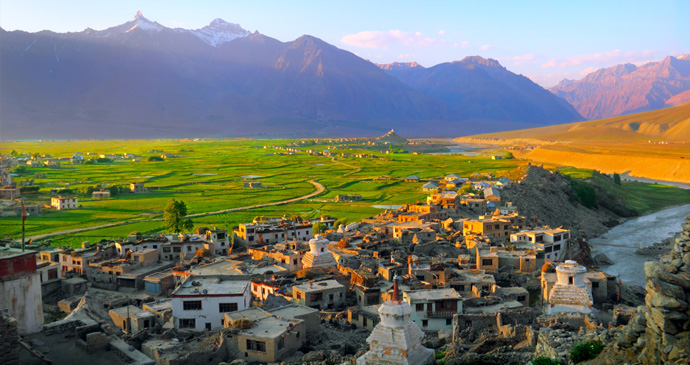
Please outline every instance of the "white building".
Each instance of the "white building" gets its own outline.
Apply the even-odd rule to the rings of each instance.
[[[452,320],[454,314],[462,313],[462,297],[452,288],[446,289],[412,290],[403,292],[403,300],[409,304],[412,309],[411,319],[421,328],[426,331],[436,331],[446,329],[452,329]]]
[[[52,197],[51,200],[51,206],[59,210],[74,209],[78,208],[78,198],[67,198],[59,196],[60,197]]]
[[[320,234],[313,238],[309,242],[310,250],[302,259],[302,264],[304,269],[315,267],[336,267],[337,263],[333,254],[328,250],[329,241]]]
[[[382,304],[378,310],[381,320],[371,333],[367,339],[371,349],[357,359],[357,365],[389,364],[412,365],[434,364],[434,350],[423,347],[422,342],[424,335],[417,324],[410,320],[413,310],[410,305],[401,299],[397,280],[395,280],[392,299]]]
[[[563,312],[567,312],[592,313],[593,298],[589,287],[585,282],[586,267],[579,265],[576,261],[568,260],[556,267],[557,279],[556,283],[549,293],[549,303],[546,309],[547,314],[555,314]]]
[[[42,304],[41,276],[37,271],[36,252],[6,247],[0,247],[0,311],[5,311],[17,320],[17,330],[20,335],[35,333],[41,331],[44,320]]]
[[[224,314],[249,308],[251,303],[250,280],[236,280],[229,276],[216,275],[210,276],[203,276],[191,275],[172,294],[173,325],[177,328],[200,330],[216,330],[224,327]]]
[[[510,235],[510,242],[535,250],[538,254],[543,253],[543,258],[552,261],[561,261],[566,253],[567,243],[570,237],[570,231],[565,229],[559,228],[553,229],[549,228],[533,230],[525,230]]]

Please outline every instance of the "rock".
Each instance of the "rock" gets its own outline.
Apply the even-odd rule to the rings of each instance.
[[[594,264],[598,266],[604,266],[613,265],[614,263],[613,261],[608,258],[605,254],[601,253],[596,255],[593,258]]]
[[[648,285],[650,285],[655,291],[668,297],[677,298],[681,300],[685,300],[685,294],[682,288],[656,279],[648,280]]]

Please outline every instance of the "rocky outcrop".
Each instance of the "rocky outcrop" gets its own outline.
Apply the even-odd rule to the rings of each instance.
[[[647,279],[645,305],[640,306],[628,325],[620,332],[612,349],[608,349],[609,354],[602,357],[603,363],[607,357],[613,357],[613,353],[625,351],[639,363],[662,363],[687,364],[690,359],[690,307],[688,303],[690,299],[690,215],[681,226],[683,230],[674,240],[674,245],[669,255],[662,257],[659,262],[646,262],[644,268]]]

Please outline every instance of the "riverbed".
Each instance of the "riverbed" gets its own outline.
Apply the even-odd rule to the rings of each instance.
[[[601,253],[606,254],[615,264],[601,268],[607,273],[616,276],[620,275],[622,282],[631,285],[639,285],[644,286],[646,282],[643,266],[645,261],[657,261],[647,256],[636,255],[635,251],[640,248],[649,246],[681,231],[680,225],[686,216],[690,215],[690,204],[669,208],[646,215],[628,220],[589,242],[593,249],[592,256]]]

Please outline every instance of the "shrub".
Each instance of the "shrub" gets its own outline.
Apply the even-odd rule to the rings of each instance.
[[[561,362],[550,358],[545,356],[540,356],[536,358],[529,364],[532,365],[561,365]]]
[[[615,184],[620,185],[621,185],[621,178],[619,174],[618,173],[614,173],[613,176],[613,180]]]
[[[438,360],[444,358],[446,356],[445,353],[441,352],[436,352],[435,354],[435,358]]]
[[[570,358],[574,363],[578,363],[596,358],[603,349],[604,347],[603,343],[599,341],[581,341],[572,346],[570,353]]]
[[[39,191],[40,187],[38,186],[21,186],[20,188],[20,192],[23,194],[27,194],[36,193]]]
[[[595,188],[590,184],[585,182],[581,182],[573,179],[571,181],[571,189],[574,199],[578,201],[586,207],[591,209],[597,207],[597,192]]]
[[[149,156],[147,159],[147,161],[154,161],[158,162],[160,161],[164,161],[164,159],[162,157],[158,156]]]
[[[26,166],[17,166],[10,171],[18,175],[21,175],[27,172],[27,170]]]

